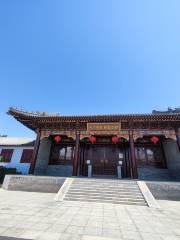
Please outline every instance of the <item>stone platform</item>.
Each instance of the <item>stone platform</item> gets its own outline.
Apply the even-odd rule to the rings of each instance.
[[[57,193],[63,184],[66,178],[62,177],[57,177],[43,176],[23,175],[6,175],[3,183],[2,188],[6,190],[20,191],[35,192],[53,193]]]
[[[155,199],[162,200],[167,200],[180,201],[180,182],[176,182],[158,181],[146,181],[146,183],[151,192],[155,198]]]
[[[45,176],[23,175],[6,175],[3,183],[2,188],[6,190],[17,191],[37,192],[52,193],[57,193],[68,178],[64,177]],[[153,195],[156,199],[161,200],[176,200],[174,201],[180,200],[180,182],[173,182],[153,181],[146,181],[146,184]],[[108,179],[97,179],[91,178],[93,179],[85,178],[74,178],[72,177],[68,179],[80,179],[84,181],[90,181],[89,186],[92,184],[92,181],[97,181],[97,183],[102,180],[102,183]],[[115,179],[111,181],[118,181],[122,182],[123,181],[132,182],[132,180],[118,180]],[[136,181],[139,182],[143,182],[141,181]],[[143,191],[143,189],[140,190]]]

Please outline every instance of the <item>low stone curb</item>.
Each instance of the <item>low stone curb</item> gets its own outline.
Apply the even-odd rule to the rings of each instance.
[[[137,181],[137,183],[143,195],[145,200],[150,208],[160,208],[160,207],[154,197],[150,191],[148,187],[144,181]]]
[[[74,180],[73,178],[66,178],[66,179],[56,195],[54,199],[56,201],[62,201],[70,186]]]

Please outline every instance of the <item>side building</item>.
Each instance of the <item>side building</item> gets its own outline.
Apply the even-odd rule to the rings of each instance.
[[[14,137],[0,137],[0,167],[2,166],[8,168],[16,168],[17,172],[19,172],[23,174],[28,174],[30,166],[34,148],[34,139],[30,138]]]

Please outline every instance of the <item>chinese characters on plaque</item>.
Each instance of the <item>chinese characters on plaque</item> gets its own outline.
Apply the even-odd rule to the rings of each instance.
[[[111,133],[116,135],[117,133],[117,136],[120,132],[121,128],[121,123],[119,122],[117,123],[88,123],[87,126],[87,131],[91,134],[107,134]]]

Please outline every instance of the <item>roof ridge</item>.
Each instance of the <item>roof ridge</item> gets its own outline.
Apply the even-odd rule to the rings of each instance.
[[[37,111],[35,112],[30,112],[20,109],[14,107],[10,107],[7,113],[10,115],[14,115],[12,114],[17,113],[19,114],[32,116],[39,117],[59,117],[63,118],[70,117],[72,118],[77,117],[111,117],[132,116],[160,116],[164,115],[173,116],[180,115],[180,113],[174,112],[166,113],[168,112],[148,113],[134,113],[110,114],[95,114],[77,115],[61,115],[58,113],[50,113]]]

